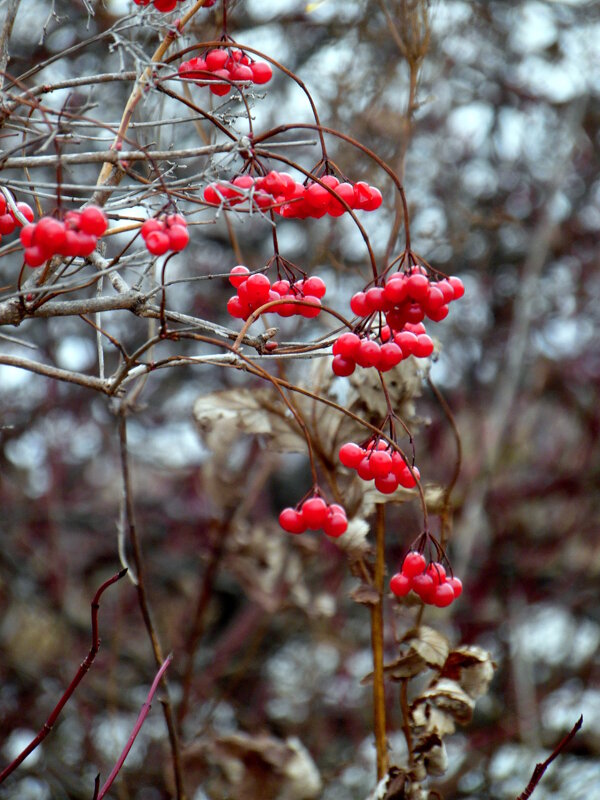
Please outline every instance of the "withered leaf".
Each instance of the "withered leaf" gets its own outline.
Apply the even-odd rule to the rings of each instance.
[[[350,593],[350,598],[356,602],[366,605],[376,605],[380,600],[378,591],[375,587],[365,583],[362,583]]]
[[[440,709],[450,714],[457,723],[464,725],[471,721],[475,702],[461,687],[458,682],[445,678],[436,681],[416,698],[412,705],[414,707],[423,702],[431,702]]]
[[[458,682],[461,687],[471,698],[475,699],[486,693],[496,667],[489,652],[478,646],[461,646],[450,652],[441,673],[441,677],[448,678]]]
[[[440,736],[435,733],[430,733],[416,743],[413,749],[415,754],[422,759],[424,765],[426,770],[429,775],[438,776],[442,775],[446,772],[448,765],[448,760],[445,746]]]
[[[411,722],[414,727],[418,729],[422,729],[422,735],[431,733],[435,733],[441,737],[451,734],[455,732],[455,724],[453,718],[446,712],[427,702],[422,702],[413,706],[411,713]]]
[[[441,668],[446,661],[449,651],[449,643],[447,638],[438,631],[428,626],[420,626],[417,630],[409,631],[404,640],[423,660],[429,667],[436,668]]]

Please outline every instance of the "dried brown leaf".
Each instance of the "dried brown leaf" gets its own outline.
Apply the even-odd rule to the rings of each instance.
[[[365,583],[362,583],[350,593],[350,598],[356,602],[366,605],[376,605],[379,601],[379,593],[375,587]]]
[[[413,750],[416,756],[422,760],[428,775],[438,776],[442,775],[446,772],[448,765],[448,759],[445,746],[440,736],[436,733],[429,733],[415,744]]]
[[[448,656],[440,676],[457,681],[462,688],[471,698],[476,699],[486,693],[496,667],[489,652],[478,646],[461,646],[452,651]]]
[[[416,707],[419,703],[428,702],[433,703],[437,708],[450,714],[457,723],[464,725],[471,721],[475,702],[461,687],[458,682],[445,678],[436,681],[427,689],[419,695],[411,706]]]
[[[411,710],[411,723],[416,729],[420,729],[420,735],[425,735],[431,733],[435,733],[441,737],[451,734],[455,732],[455,724],[453,719],[449,714],[426,702],[415,704]]]
[[[410,631],[403,641],[407,643],[423,660],[429,667],[436,668],[441,668],[446,661],[449,651],[449,643],[447,638],[438,631],[427,626],[421,626],[415,631]]]

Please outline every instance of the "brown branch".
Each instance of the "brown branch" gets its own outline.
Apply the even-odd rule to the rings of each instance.
[[[100,643],[98,628],[98,620],[99,602],[102,595],[108,587],[119,580],[126,574],[127,570],[124,569],[103,583],[96,592],[91,603],[91,615],[92,643],[88,653],[71,682],[37,735],[30,743],[0,774],[0,785],[46,737],[51,731],[60,713],[89,669],[99,649]]]
[[[386,735],[386,722],[384,672],[384,641],[383,600],[385,561],[385,504],[377,504],[375,525],[376,545],[375,579],[374,586],[378,595],[378,601],[371,605],[371,638],[374,664],[373,679],[374,725],[377,759],[377,779],[380,780],[387,774],[389,762]]]
[[[543,762],[536,764],[531,778],[526,788],[515,800],[528,800],[532,794],[548,767],[568,745],[582,727],[583,718],[582,714],[569,733],[562,739],[548,758]]]

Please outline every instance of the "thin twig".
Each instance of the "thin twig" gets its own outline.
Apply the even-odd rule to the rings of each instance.
[[[381,780],[387,772],[389,762],[386,735],[386,720],[384,674],[384,637],[383,604],[385,561],[385,504],[376,504],[376,513],[375,529],[376,541],[376,554],[374,587],[378,595],[378,601],[371,605],[371,638],[374,664],[373,679],[374,726],[377,760],[377,779]]]
[[[98,628],[98,620],[99,602],[102,595],[108,587],[119,580],[126,574],[127,570],[123,569],[103,583],[96,592],[91,603],[91,617],[92,641],[90,649],[86,657],[80,666],[76,674],[37,735],[30,743],[0,774],[0,785],[47,736],[51,731],[60,713],[89,669],[99,649],[100,643]]]
[[[536,764],[531,778],[526,788],[515,800],[528,800],[532,794],[548,767],[568,745],[582,727],[583,718],[582,714],[569,733],[562,739],[548,758],[543,762]]]

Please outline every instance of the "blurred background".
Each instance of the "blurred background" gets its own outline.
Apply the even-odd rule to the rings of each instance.
[[[584,728],[537,788],[535,798],[591,799],[600,785],[600,370],[598,237],[600,229],[600,6],[596,2],[340,0],[231,3],[228,31],[238,42],[264,51],[301,77],[316,102],[322,122],[367,144],[403,176],[411,214],[413,248],[437,269],[463,278],[467,292],[435,330],[438,346],[429,373],[453,411],[462,442],[462,468],[455,490],[450,556],[466,590],[458,603],[425,619],[456,642],[489,649],[498,669],[469,726],[447,739],[449,770],[432,785],[444,798],[514,798],[524,789],[533,768],[584,714]],[[210,442],[194,422],[193,405],[201,395],[250,385],[245,375],[213,367],[193,367],[152,374],[129,426],[137,520],[146,561],[149,593],[165,650],[176,654],[170,671],[175,703],[186,697],[183,730],[190,798],[364,799],[374,786],[371,690],[359,682],[372,669],[368,610],[348,597],[357,580],[348,573],[345,552],[319,538],[285,536],[276,523],[280,508],[298,500],[310,483],[304,456],[275,453],[265,438],[241,436]],[[89,648],[89,602],[100,582],[118,570],[117,537],[121,491],[116,420],[110,402],[85,390],[0,365],[0,751],[3,765],[15,756],[41,726]],[[130,731],[155,672],[134,589],[125,581],[105,593],[100,614],[101,652],[49,737],[0,789],[0,799],[90,798],[96,773],[108,774]],[[18,76],[47,58],[52,60],[28,85],[87,74],[138,69],[158,42],[165,18],[123,0],[81,3],[21,0],[11,37],[8,73]],[[345,313],[349,297],[370,279],[364,243],[350,219],[279,223],[280,252],[308,272],[326,277],[330,304]],[[224,273],[240,260],[257,269],[273,254],[269,227],[260,219],[215,217],[211,210],[191,208],[192,244],[171,267],[170,278]],[[78,318],[29,321],[0,333],[1,352],[26,352],[3,335],[17,336],[36,348],[34,356],[67,369],[95,371],[95,333]],[[163,720],[156,700],[112,796],[156,800],[172,792]],[[426,482],[447,484],[456,464],[453,432],[425,381],[413,388],[417,462]],[[383,190],[384,208],[364,221],[379,259],[402,250],[391,233],[397,208],[393,188],[381,169],[356,149],[328,137],[330,156],[351,180],[367,180]],[[310,108],[300,89],[279,72],[253,105],[255,131],[290,122],[311,122]],[[54,92],[45,99],[53,108],[76,102],[105,122],[117,123],[131,86],[123,82]],[[230,287],[221,279],[172,287],[173,308],[230,326],[224,310]],[[388,573],[394,571],[419,528],[418,509],[411,502],[393,512],[388,539]],[[192,146],[202,132],[192,123],[134,129],[145,144]],[[190,112],[154,91],[136,109],[136,122],[185,116]],[[219,7],[202,11],[180,46],[219,38]],[[145,321],[121,315],[108,322],[112,334],[133,347],[146,337]],[[282,138],[310,141],[285,151],[309,170],[319,159],[311,132],[295,130]],[[34,181],[46,214],[55,209],[55,171],[37,170]],[[202,166],[203,181],[240,170],[241,160],[229,154]],[[138,201],[124,193],[112,201],[115,214],[158,209],[159,200]],[[391,686],[389,723],[392,752],[402,757],[400,716]],[[0,176],[20,199],[31,202],[30,180],[14,169]],[[333,326],[325,320],[311,330],[286,323],[283,338],[308,340]],[[19,260],[8,252],[0,261],[2,291],[12,289]],[[62,177],[76,186],[96,183],[94,164]],[[243,114],[213,98],[238,132],[245,131]],[[96,130],[84,149],[106,148],[113,136]],[[242,762],[248,782],[242,795],[232,788]],[[82,203],[90,192],[73,188],[68,194]],[[173,176],[185,179],[186,165],[174,165]],[[200,89],[191,87],[196,103],[208,102]],[[20,139],[6,137],[2,149],[16,148]],[[141,27],[125,15],[145,14]],[[74,44],[107,32],[78,50]]]

